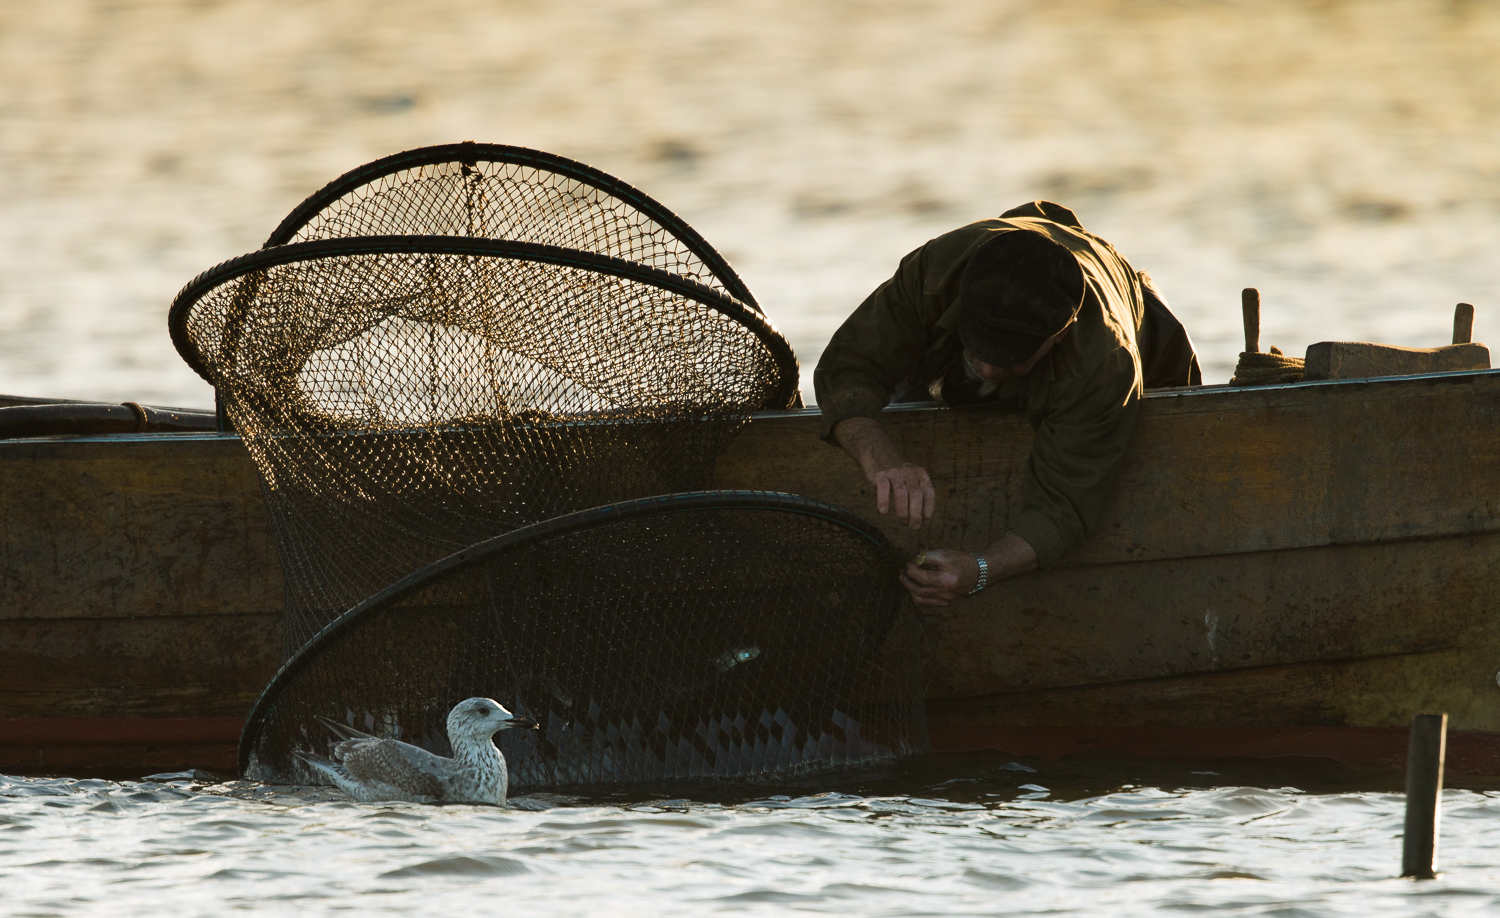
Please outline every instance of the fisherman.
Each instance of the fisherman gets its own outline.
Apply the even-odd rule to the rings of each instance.
[[[901,580],[920,606],[942,606],[991,584],[1052,566],[1081,541],[1097,519],[1131,435],[1144,388],[1201,385],[1201,373],[1190,340],[1144,273],[1138,272],[1106,241],[1084,230],[1071,210],[1051,202],[1034,202],[939,236],[903,258],[894,276],[878,287],[835,332],[815,371],[815,388],[822,415],[821,436],[853,456],[876,491],[877,507],[916,529],[933,516],[934,490],[928,471],[902,458],[878,421],[887,403],[931,399],[948,406],[988,403],[1024,409],[1036,432],[1021,504],[1010,513],[1010,531],[979,553],[933,548],[905,568]]]

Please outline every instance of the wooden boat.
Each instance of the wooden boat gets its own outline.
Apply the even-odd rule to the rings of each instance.
[[[1500,370],[1244,388],[1208,387],[1150,392],[1107,514],[1089,540],[1054,570],[998,586],[926,617],[930,655],[929,719],[936,750],[992,749],[1044,757],[1099,750],[1172,757],[1317,756],[1362,765],[1401,767],[1407,722],[1419,710],[1444,710],[1452,717],[1449,768],[1478,776],[1500,770]],[[211,432],[6,439],[0,448],[0,770],[140,772],[188,766],[231,771],[242,717],[279,662],[281,582],[255,471],[236,436]],[[875,513],[872,491],[846,456],[818,440],[816,410],[760,414],[718,463],[715,486],[791,491],[849,507],[877,521],[901,547],[979,548],[1005,532],[1033,435],[1023,416],[919,406],[888,410],[889,429],[906,455],[931,470],[940,498],[932,525],[918,535]]]

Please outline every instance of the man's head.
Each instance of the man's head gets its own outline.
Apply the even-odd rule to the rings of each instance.
[[[1031,367],[1042,348],[1061,335],[1075,319],[1084,294],[1084,278],[1077,260],[1066,248],[1036,231],[1016,230],[998,234],[978,248],[965,269],[960,282],[958,330],[962,346],[975,361],[999,368]]]

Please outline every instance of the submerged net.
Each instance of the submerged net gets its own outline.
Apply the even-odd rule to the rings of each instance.
[[[919,680],[920,642],[892,548],[876,528],[847,511],[808,499],[756,492],[704,492],[617,504],[544,522],[473,547],[407,578],[347,613],[284,666],[253,709],[241,741],[241,771],[258,780],[307,783],[323,780],[303,771],[292,750],[326,753],[329,736],[314,714],[450,755],[444,724],[451,706],[469,696],[487,696],[542,723],[540,731],[506,731],[496,736],[517,789],[669,779],[787,777],[822,767],[845,766],[920,751],[926,744]]]
[[[285,641],[289,655],[340,614],[414,570],[481,540],[554,516],[614,501],[706,487],[715,457],[755,410],[787,407],[795,397],[797,374],[792,350],[764,318],[738,301],[684,278],[605,256],[531,244],[480,239],[408,236],[324,240],[266,249],[210,270],[187,286],[173,305],[171,328],[179,350],[212,384],[260,470],[286,581]]]
[[[692,227],[654,199],[607,173],[559,156],[514,146],[462,143],[416,149],[375,161],[343,175],[299,205],[267,240],[266,247],[325,238],[392,235],[444,235],[493,238],[545,244],[616,257],[682,276],[729,294],[752,308],[758,308],[747,287],[727,263]]]

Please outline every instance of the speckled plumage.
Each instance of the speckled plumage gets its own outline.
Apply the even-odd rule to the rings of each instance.
[[[450,759],[405,742],[373,736],[324,718],[318,718],[339,740],[331,749],[331,760],[298,750],[297,756],[359,802],[406,801],[420,803],[463,803],[504,804],[507,792],[508,777],[505,759],[491,739],[498,730],[537,726],[530,718],[514,716],[491,698],[470,698],[454,706],[447,719],[447,731],[454,754]]]

